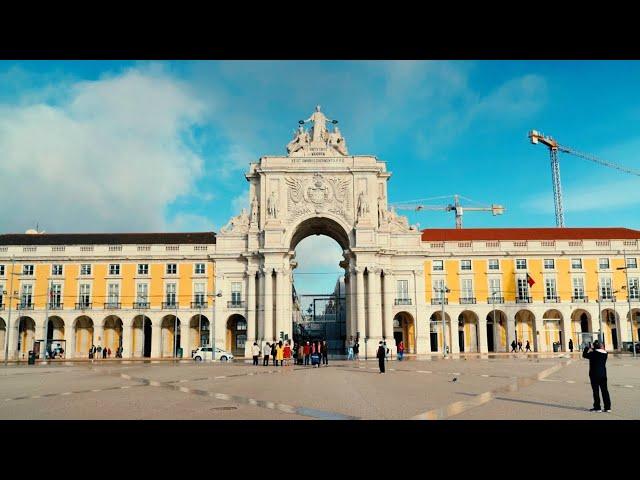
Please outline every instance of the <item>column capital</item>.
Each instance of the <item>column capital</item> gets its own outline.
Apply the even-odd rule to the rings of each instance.
[[[361,267],[354,267],[351,271],[352,274],[359,275],[363,275],[364,273],[365,268]]]
[[[253,267],[249,267],[248,269],[247,267],[246,274],[248,276],[254,276],[259,272],[259,268]]]
[[[382,272],[382,268],[378,267],[379,266],[375,266],[368,269],[368,270],[376,275],[380,275]]]

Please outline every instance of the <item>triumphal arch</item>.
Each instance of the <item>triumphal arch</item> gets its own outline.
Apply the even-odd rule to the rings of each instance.
[[[394,316],[400,309],[416,319],[425,319],[424,253],[421,249],[421,232],[388,206],[387,183],[391,176],[386,163],[371,155],[351,155],[336,120],[330,120],[318,106],[309,118],[301,121],[286,149],[287,155],[261,157],[257,163],[251,163],[245,176],[249,184],[249,207],[230,220],[217,236],[214,258],[216,269],[216,288],[227,292],[240,283],[246,291],[246,301],[215,302],[216,319],[226,320],[235,316],[246,320],[246,355],[255,341],[259,344],[279,338],[281,333],[292,337],[292,284],[296,244],[310,235],[328,235],[342,247],[347,312],[346,329],[348,337],[359,337],[361,345],[373,353],[379,341],[384,339],[393,347]],[[396,283],[393,278],[399,275],[411,280],[413,304],[396,305]],[[414,331],[417,353],[428,345],[428,332],[425,328]]]

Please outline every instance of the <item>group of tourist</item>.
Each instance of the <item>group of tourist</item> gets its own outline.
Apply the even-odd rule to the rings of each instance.
[[[326,340],[320,341],[300,343],[294,343],[292,348],[288,340],[264,344],[262,351],[255,341],[252,348],[253,365],[258,365],[260,354],[263,358],[263,366],[268,366],[270,357],[274,366],[303,365],[311,365],[320,367],[321,364],[328,365],[328,346]]]
[[[95,359],[102,358],[104,359],[112,357],[112,350],[108,347],[103,347],[99,345],[98,346],[92,345],[89,351],[89,359]],[[122,358],[122,353],[123,349],[122,347],[118,347],[115,353],[115,358]]]
[[[514,339],[511,344],[511,353],[514,353],[518,351],[523,351],[522,345],[523,347],[522,341],[519,340],[516,344],[516,342]],[[526,341],[525,350],[527,352],[531,352],[531,349],[529,340]]]

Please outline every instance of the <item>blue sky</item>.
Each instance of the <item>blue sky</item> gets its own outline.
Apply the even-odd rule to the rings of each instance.
[[[319,102],[329,117],[338,119],[351,154],[373,154],[386,161],[393,175],[388,185],[392,203],[459,193],[484,204],[499,203],[508,209],[502,217],[477,212],[465,214],[466,227],[554,226],[553,199],[547,149],[529,144],[527,130],[538,129],[575,148],[640,170],[640,89],[640,63],[636,61],[277,61],[171,62],[101,61],[0,61],[0,183],[4,195],[0,232],[21,232],[36,225],[49,232],[182,231],[217,230],[246,203],[247,183],[243,175],[249,163],[266,154],[283,154],[299,118],[306,118]],[[560,157],[567,226],[623,226],[640,229],[640,179],[566,155]],[[299,245],[300,271],[337,271],[338,247],[315,236]],[[423,228],[453,226],[453,213],[437,212],[406,213]],[[325,290],[335,283],[333,275],[300,275],[303,289]],[[323,251],[322,259],[307,253]],[[429,204],[448,203],[445,198]]]

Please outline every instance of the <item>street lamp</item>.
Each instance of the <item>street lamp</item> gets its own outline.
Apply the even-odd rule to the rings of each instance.
[[[446,286],[442,286],[444,287],[440,289],[441,301],[441,312],[443,328],[443,358],[446,358],[447,354],[446,334],[445,312],[444,307],[445,293],[450,293],[450,288],[449,290]],[[453,334],[452,337],[453,339]]]
[[[216,350],[215,341],[215,297],[222,297],[222,291],[219,290],[217,293],[207,293],[212,299],[212,315],[210,327],[210,342],[212,350],[212,362],[216,361],[215,360],[215,348]]]
[[[631,334],[632,352],[634,357],[636,357],[636,351],[634,337],[633,321],[631,305],[631,299],[632,291],[635,291],[637,294],[638,287],[635,285],[630,285],[628,275],[628,266],[626,258],[626,251],[623,251],[625,266],[623,267],[617,267],[617,270],[624,270],[626,279],[626,286],[621,287],[624,289],[628,289],[627,294],[628,305],[629,311],[629,321],[631,330]]]

